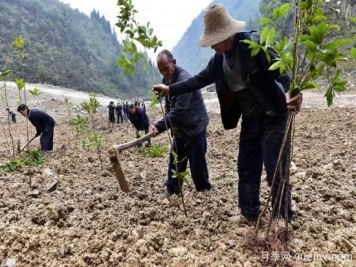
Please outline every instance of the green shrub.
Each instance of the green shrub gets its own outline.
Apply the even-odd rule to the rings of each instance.
[[[140,150],[139,151],[146,156],[153,157],[151,158],[161,157],[165,155],[168,151],[170,149],[166,146],[162,146],[155,144],[154,144],[149,147],[140,148]]]

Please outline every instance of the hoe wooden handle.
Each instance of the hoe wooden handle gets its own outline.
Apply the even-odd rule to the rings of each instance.
[[[120,152],[126,149],[130,148],[134,146],[136,146],[146,141],[153,136],[154,133],[152,132],[149,133],[139,138],[128,142],[120,145],[113,145],[114,148],[119,152]]]
[[[129,192],[130,190],[128,183],[124,175],[119,159],[118,154],[116,149],[112,147],[109,151],[110,160],[114,169],[114,172],[117,179],[119,183],[121,190],[125,192]]]

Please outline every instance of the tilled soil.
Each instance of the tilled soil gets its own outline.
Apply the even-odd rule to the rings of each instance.
[[[239,128],[226,132],[222,127],[217,103],[208,104],[210,123],[208,127],[208,149],[207,158],[210,176],[213,188],[208,195],[196,192],[193,185],[184,187],[184,199],[188,217],[185,216],[181,198],[174,196],[169,200],[159,201],[158,196],[164,191],[168,154],[155,158],[144,155],[136,148],[125,150],[120,156],[120,162],[131,189],[129,193],[122,192],[114,175],[107,153],[111,145],[123,143],[135,138],[135,131],[127,123],[115,125],[111,132],[105,111],[98,114],[96,128],[105,140],[102,151],[103,171],[95,149],[88,151],[80,147],[83,136],[76,135],[73,126],[68,124],[69,118],[64,101],[43,96],[37,100],[38,106],[46,107],[57,121],[55,133],[55,151],[48,155],[44,166],[27,168],[14,172],[0,171],[0,266],[220,266],[356,266],[355,251],[356,158],[355,141],[356,121],[355,95],[349,93],[338,98],[334,107],[327,109],[321,95],[316,93],[305,93],[304,110],[296,116],[291,182],[295,220],[290,226],[290,241],[286,247],[278,246],[278,240],[273,241],[266,247],[255,246],[247,241],[251,237],[254,226],[237,222],[239,213],[237,205],[237,161]],[[7,125],[3,126],[0,141],[0,164],[4,165],[11,160],[12,151]],[[24,119],[18,117],[18,123],[11,126],[11,134],[24,145],[26,138],[26,125]],[[161,117],[159,108],[148,108],[151,124]],[[154,144],[169,146],[168,135],[162,134],[153,140]],[[263,174],[261,201],[263,206],[267,198],[268,188]],[[59,184],[49,192],[48,186],[55,180]],[[264,235],[266,227],[262,226],[258,233],[259,238]],[[39,143],[36,139],[30,147],[35,149]],[[32,136],[34,129],[30,126]]]

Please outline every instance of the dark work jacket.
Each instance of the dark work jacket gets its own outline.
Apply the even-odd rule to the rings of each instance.
[[[195,91],[183,95],[166,97],[166,113],[165,118],[156,123],[155,126],[158,130],[160,132],[167,130],[165,120],[169,129],[173,126],[172,133],[177,137],[181,138],[185,145],[186,145],[199,134],[206,130],[209,121],[202,95],[200,91]],[[177,82],[183,81],[191,77],[191,75],[179,66],[175,66],[175,68],[171,82],[173,84]],[[164,78],[163,83],[169,82]]]
[[[108,108],[109,114],[114,114],[115,108],[113,104],[109,104],[111,105],[108,105]]]
[[[37,134],[41,134],[47,127],[53,127],[55,126],[55,122],[53,118],[45,112],[39,109],[33,108],[35,109],[28,109],[28,116],[27,116],[29,120],[33,125],[36,128]]]
[[[255,56],[251,58],[251,49],[248,49],[248,45],[240,41],[245,39],[249,39],[250,34],[247,32],[240,32],[235,34],[234,39],[234,44],[237,45],[241,61],[242,75],[248,87],[256,98],[266,111],[266,115],[273,116],[282,115],[287,112],[287,107],[285,93],[289,90],[290,78],[287,74],[280,75],[278,70],[274,71],[268,70],[269,66],[267,62],[263,49]],[[224,80],[223,63],[223,55],[215,54],[208,63],[207,67],[198,74],[191,78],[182,82],[170,85],[170,95],[173,96],[191,92],[215,82],[220,106],[222,122],[225,129],[231,129],[236,127],[239,119],[242,115],[235,98],[235,94],[230,92]]]
[[[119,103],[116,107],[116,112],[121,115],[122,107]]]
[[[132,124],[133,124],[137,131],[141,131],[146,129],[145,128],[149,127],[149,119],[145,111],[139,107],[135,107],[135,114],[133,114],[129,113],[129,118]]]

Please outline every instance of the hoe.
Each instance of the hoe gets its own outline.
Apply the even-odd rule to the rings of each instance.
[[[109,153],[110,160],[112,164],[114,169],[115,175],[119,183],[121,190],[125,192],[129,192],[129,186],[126,179],[125,178],[123,171],[120,164],[119,157],[120,152],[131,147],[136,146],[146,141],[153,136],[153,132],[151,132],[139,138],[120,145],[114,145],[110,148]]]

